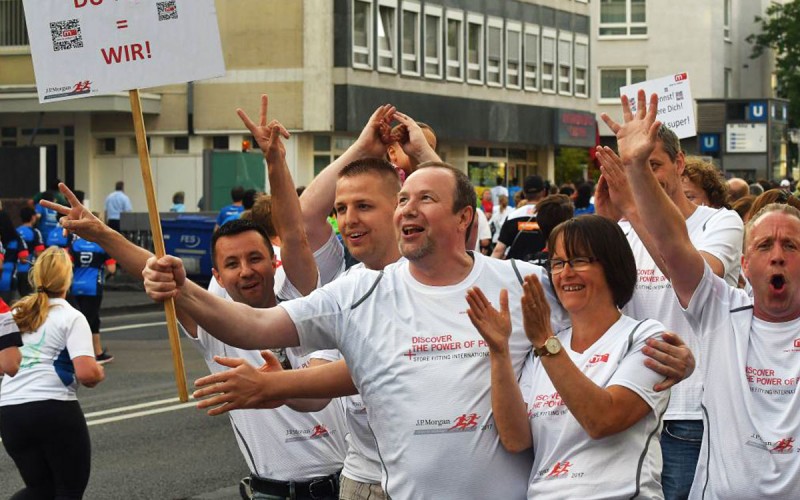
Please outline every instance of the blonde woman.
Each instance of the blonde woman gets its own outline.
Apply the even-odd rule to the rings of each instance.
[[[34,292],[16,302],[12,307],[13,317],[22,335],[21,357],[15,376],[4,376],[0,390],[0,437],[6,450],[14,461],[26,486],[11,498],[50,498],[81,499],[88,483],[90,467],[90,441],[85,419],[76,398],[78,383],[92,388],[104,379],[104,370],[95,360],[90,327],[84,316],[68,304],[65,298],[72,282],[72,263],[66,252],[59,247],[50,247],[38,257],[30,274]]]

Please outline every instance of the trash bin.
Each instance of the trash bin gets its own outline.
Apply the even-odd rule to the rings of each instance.
[[[161,221],[165,244],[166,253],[181,258],[188,276],[193,279],[201,281],[209,281],[212,276],[211,239],[216,222],[214,218],[194,215],[181,215],[174,219]]]

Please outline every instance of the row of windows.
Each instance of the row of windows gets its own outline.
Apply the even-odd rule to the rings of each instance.
[[[588,97],[589,40],[587,36],[526,23],[427,4],[423,6],[416,2],[403,1],[398,9],[398,0],[352,0],[352,66],[356,68],[457,82],[562,94]]]

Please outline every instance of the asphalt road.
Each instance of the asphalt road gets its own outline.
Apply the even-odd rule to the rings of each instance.
[[[178,400],[163,313],[148,312],[102,319],[103,342],[115,356],[115,360],[106,366],[107,379],[94,389],[80,388],[78,397],[88,422],[92,443],[92,470],[85,499],[239,499],[237,482],[249,472],[239,451],[227,417],[210,417],[195,408],[193,403],[181,404]],[[23,486],[19,473],[4,449],[0,454],[0,498],[6,498]],[[194,379],[209,373],[198,351],[184,338],[182,346],[190,395]]]

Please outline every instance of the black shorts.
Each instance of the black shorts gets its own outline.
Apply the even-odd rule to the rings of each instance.
[[[82,313],[83,313],[89,323],[92,333],[100,333],[100,318],[99,314],[102,301],[102,294],[100,294],[95,296],[83,295],[72,296],[76,308]]]

